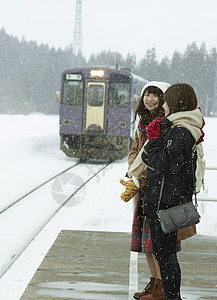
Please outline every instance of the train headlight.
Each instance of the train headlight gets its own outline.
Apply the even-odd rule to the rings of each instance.
[[[104,75],[104,70],[91,70],[90,75],[93,77],[103,77]]]

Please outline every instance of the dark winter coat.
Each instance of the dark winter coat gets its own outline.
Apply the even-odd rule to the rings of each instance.
[[[184,127],[172,127],[173,123],[168,118],[164,118],[160,123],[160,138],[152,139],[144,148],[144,152],[142,155],[142,160],[148,167],[148,172],[144,194],[144,214],[151,217],[156,214],[158,200],[159,200],[160,189],[163,175],[165,178],[162,196],[160,209],[163,209],[171,207],[184,203],[192,201],[192,197],[194,188],[192,166],[192,161],[193,161],[193,167],[194,173],[196,166],[196,157],[192,160],[192,147],[195,143],[195,140],[190,132]]]

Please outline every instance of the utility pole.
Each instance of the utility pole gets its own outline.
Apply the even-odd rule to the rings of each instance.
[[[82,55],[82,0],[76,0],[76,7],[75,22],[74,29],[73,46],[73,54],[77,56],[78,54]]]

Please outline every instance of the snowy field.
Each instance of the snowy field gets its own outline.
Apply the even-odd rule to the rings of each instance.
[[[125,203],[119,198],[123,188],[119,183],[119,178],[124,178],[127,168],[127,158],[115,162],[87,185],[83,199],[78,205],[65,207],[50,223],[32,243],[25,253],[9,270],[0,280],[0,299],[6,300],[19,299],[32,276],[61,229],[82,230],[95,230],[125,232],[131,232],[132,214],[132,202]],[[58,116],[47,116],[38,114],[28,116],[18,115],[14,116],[6,115],[0,115],[0,124],[1,128],[0,139],[0,178],[1,186],[0,193],[1,197],[0,208],[15,200],[39,184],[74,164],[78,160],[69,158],[59,150]],[[202,218],[200,223],[197,227],[199,234],[213,236],[217,235],[217,202],[200,202],[199,207]],[[206,118],[204,150],[207,166],[217,167],[217,157],[216,153],[217,145],[216,133],[217,119],[211,118]],[[216,176],[217,171],[206,171],[206,189],[203,193],[202,197],[216,198],[217,192]],[[96,166],[82,164],[81,174],[90,173]],[[6,235],[9,228],[4,227],[4,222],[0,219],[0,233]],[[6,251],[13,251],[13,249],[7,249],[7,244],[1,246]],[[13,219],[10,225],[13,229]],[[13,218],[20,218],[16,214]],[[4,259],[0,251],[1,260]],[[43,203],[40,208],[43,212]]]

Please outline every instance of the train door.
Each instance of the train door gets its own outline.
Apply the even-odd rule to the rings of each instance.
[[[130,77],[125,75],[119,74],[112,74],[109,81],[108,102],[108,109],[107,116],[108,114],[107,123],[107,135],[112,136],[129,137],[130,135],[131,112],[131,108],[130,97],[132,92],[130,89]]]
[[[104,131],[104,123],[105,103],[105,83],[103,82],[88,82],[87,91],[87,97],[86,118],[86,124],[85,128],[87,129],[91,126],[100,127],[101,130]]]
[[[84,82],[82,74],[77,73],[75,74],[69,74],[63,75],[63,80],[62,99],[60,105],[60,133],[68,135],[80,135],[82,132],[82,121],[81,119],[83,107],[84,91]]]

